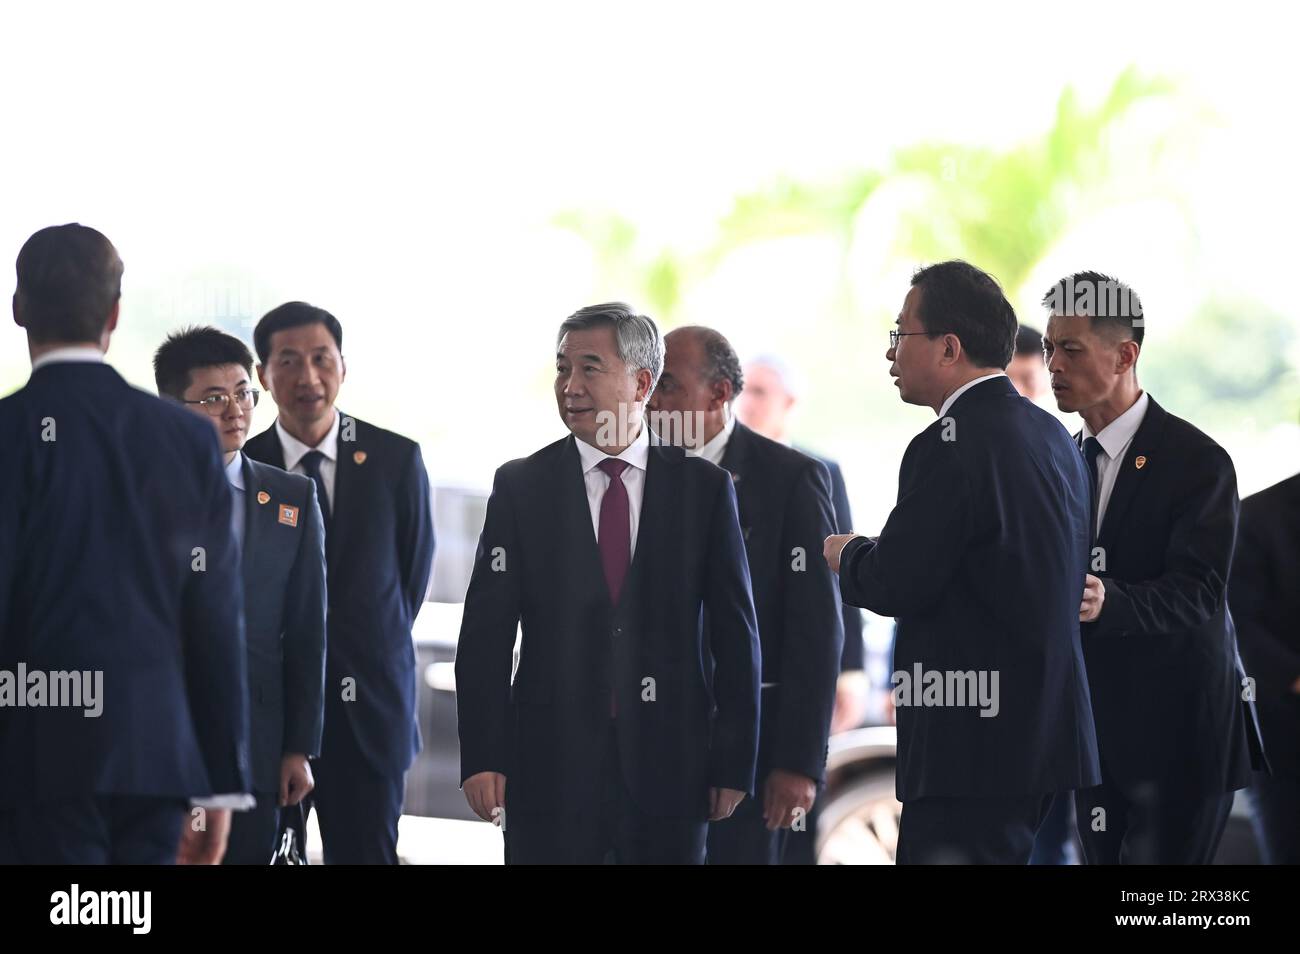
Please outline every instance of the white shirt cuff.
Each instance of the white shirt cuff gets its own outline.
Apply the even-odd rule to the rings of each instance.
[[[191,807],[210,809],[227,809],[235,811],[249,811],[257,805],[254,795],[245,793],[239,794],[231,794],[215,794],[210,796],[194,798],[190,800]]]

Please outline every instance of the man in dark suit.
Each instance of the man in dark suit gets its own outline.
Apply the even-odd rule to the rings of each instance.
[[[663,439],[730,472],[736,490],[760,636],[762,696],[757,782],[760,797],[743,802],[731,817],[709,825],[708,857],[710,864],[779,864],[790,829],[804,833],[824,770],[842,643],[841,604],[835,578],[821,554],[821,542],[835,530],[828,474],[818,461],[759,435],[736,420],[731,407],[745,386],[739,360],[726,338],[713,329],[693,326],[674,330],[665,337],[665,367],[651,402],[651,425]]]
[[[314,786],[308,759],[319,754],[323,720],[326,608],[326,577],[323,529],[313,481],[252,460],[241,454],[260,392],[252,387],[253,357],[243,342],[215,328],[199,326],[171,335],[154,355],[154,371],[159,393],[180,402],[212,423],[220,440],[233,501],[232,530],[239,549],[243,573],[253,788],[257,807],[234,817],[224,864],[269,864],[275,849],[281,807],[298,805]]]
[[[1090,559],[1089,592],[1096,597],[1081,608],[1084,647],[1102,765],[1102,783],[1075,794],[1078,831],[1087,863],[1209,864],[1225,827],[1235,789],[1247,785],[1252,759],[1247,734],[1249,716],[1238,671],[1235,632],[1225,599],[1238,511],[1234,468],[1228,454],[1204,433],[1164,410],[1139,387],[1136,370],[1146,321],[1138,299],[1126,285],[1097,272],[1080,272],[1061,280],[1043,297],[1050,316],[1043,343],[1058,407],[1084,418],[1080,442],[1092,497],[1090,528],[1096,539]]]
[[[327,864],[394,864],[405,776],[421,744],[416,714],[416,678],[412,626],[426,594],[434,552],[430,487],[418,443],[336,411],[334,402],[345,375],[341,324],[331,313],[300,301],[278,306],[260,320],[254,332],[259,378],[280,410],[275,425],[248,441],[243,451],[251,458],[313,479],[325,526],[328,590],[325,714],[321,756],[314,764],[316,786],[313,795]]]
[[[1300,864],[1300,623],[1300,486],[1299,474],[1243,500],[1229,588],[1229,602],[1238,631],[1242,656],[1257,685],[1258,716],[1272,774],[1256,772],[1250,790],[1256,830],[1265,864]]]
[[[965,262],[945,262],[916,272],[886,354],[903,401],[931,407],[939,418],[910,443],[900,469],[898,502],[878,538],[837,535],[826,540],[827,559],[839,571],[845,601],[897,619],[893,677],[898,730],[897,792],[903,806],[897,852],[898,863],[964,862],[1025,864],[1053,794],[1099,781],[1096,743],[1079,640],[1079,606],[1086,574],[1088,487],[1078,450],[1057,421],[1018,395],[1002,370],[1010,360],[1017,328],[1015,314],[994,279]]]
[[[759,719],[759,649],[750,584],[732,484],[724,471],[677,448],[652,443],[642,413],[663,368],[663,344],[652,320],[618,303],[586,307],[562,322],[557,339],[555,393],[558,409],[571,435],[497,471],[466,601],[456,663],[463,790],[478,816],[503,824],[509,863],[599,863],[610,853],[618,863],[704,863],[707,822],[727,817],[753,788]],[[512,648],[522,622],[522,643],[512,686]]]
[[[127,385],[102,359],[118,323],[122,263],[111,243],[94,229],[72,224],[39,230],[18,255],[14,321],[26,330],[34,369],[29,383],[0,403],[0,750],[0,863],[141,864],[220,861],[229,830],[231,810],[249,802],[247,712],[241,590],[230,526],[231,501],[213,429],[183,410]],[[79,700],[33,692],[41,684],[81,690]]]
[[[789,416],[798,401],[801,385],[795,382],[795,373],[774,355],[762,355],[749,360],[743,368],[745,387],[736,401],[736,418],[759,435],[788,446],[822,463],[829,473],[836,533],[851,533],[853,526],[852,512],[842,468],[837,461],[789,442]],[[858,607],[841,604],[844,640],[831,729],[832,733],[859,727],[865,715],[867,693],[870,687],[865,673],[865,653],[862,612]]]

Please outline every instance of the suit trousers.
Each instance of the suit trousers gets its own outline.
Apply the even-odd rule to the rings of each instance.
[[[405,789],[405,772],[382,773],[373,767],[362,752],[351,727],[345,719],[331,726],[327,717],[322,757],[311,761],[316,785],[310,797],[317,816],[325,864],[395,865],[399,863],[397,851],[398,829]]]
[[[622,772],[614,720],[610,719],[601,757],[599,806],[594,816],[534,814],[511,807],[505,821],[505,859],[507,864],[704,864],[708,824],[706,819],[662,817],[645,812],[628,789]]]
[[[1036,832],[1050,809],[1053,794],[1025,796],[971,797],[928,796],[904,802],[900,821],[896,863],[901,864],[1001,864],[1024,865],[1029,861]]]
[[[1167,782],[1121,785],[1108,775],[1103,764],[1103,781],[1101,785],[1076,792],[1077,827],[1085,864],[1155,864],[1200,865],[1211,863],[1225,828],[1233,800],[1233,793],[1196,793]]]
[[[1252,811],[1253,824],[1264,864],[1300,864],[1300,778],[1293,775],[1272,775],[1262,772],[1255,772],[1248,793]]]
[[[0,811],[0,864],[115,865],[174,865],[183,828],[189,821],[189,806],[186,800],[140,796],[105,796],[87,795],[61,799],[38,806]]]

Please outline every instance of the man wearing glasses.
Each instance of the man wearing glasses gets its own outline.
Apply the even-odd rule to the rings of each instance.
[[[843,601],[897,619],[893,677],[898,733],[897,794],[903,804],[896,860],[901,864],[950,862],[1024,864],[1054,793],[1095,785],[1100,778],[1095,732],[1080,642],[1080,603],[1089,606],[1098,595],[1085,587],[1088,551],[1088,487],[1082,457],[1059,422],[1018,395],[1003,371],[1011,359],[1018,321],[995,279],[966,262],[954,261],[930,266],[915,273],[885,356],[903,402],[932,408],[937,419],[911,442],[900,466],[898,501],[878,537],[835,535],[826,539],[825,556],[840,578]]]
[[[224,864],[269,864],[275,848],[280,808],[299,804],[315,785],[307,759],[319,755],[322,732],[326,620],[326,575],[322,519],[313,480],[252,460],[241,453],[260,392],[251,386],[253,356],[241,341],[212,327],[194,327],[171,335],[154,355],[157,390],[210,420],[217,430],[233,498],[232,531],[240,553],[244,585],[252,776],[256,808],[234,815]]]

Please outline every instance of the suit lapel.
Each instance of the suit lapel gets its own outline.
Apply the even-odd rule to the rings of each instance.
[[[669,529],[668,518],[670,502],[681,498],[680,475],[675,465],[676,459],[667,447],[651,443],[649,451],[634,554],[620,597],[619,606],[626,605],[646,574],[645,567],[655,561],[664,535]]]
[[[261,552],[268,540],[267,533],[270,523],[275,519],[277,503],[274,499],[270,487],[262,483],[253,463],[245,453],[243,457],[243,469],[245,514],[242,565],[245,595],[252,593],[258,582],[255,555]],[[267,493],[267,502],[263,504],[258,496],[262,493]],[[278,446],[278,437],[274,443]]]
[[[606,604],[610,602],[591,516],[581,459],[576,444],[576,439],[571,434],[562,445],[551,473],[552,489],[545,499],[559,500],[558,516],[559,522],[557,537],[565,541],[562,552],[575,555],[575,584],[580,590],[604,600]]]
[[[349,417],[339,410],[336,424],[338,431],[336,446],[335,476],[332,499],[329,503],[330,511],[330,521],[326,544],[327,562],[332,564],[340,546],[339,539],[343,536],[348,505],[356,495],[356,488],[361,477],[359,472],[368,456],[359,421]],[[353,439],[345,442],[343,426],[346,419],[352,421],[350,435]],[[322,509],[327,505],[325,501],[320,501]]]
[[[745,479],[749,473],[750,453],[752,432],[737,420],[719,465],[730,473],[737,495],[742,534],[747,544],[751,528],[747,515],[752,512],[749,498],[754,487],[754,481]]]
[[[1098,544],[1104,546],[1109,543],[1122,525],[1124,516],[1152,468],[1151,460],[1159,464],[1159,449],[1164,436],[1166,412],[1152,399],[1148,398],[1148,406],[1142,422],[1121,461],[1116,464],[1119,468],[1108,502],[1098,537]],[[1140,458],[1143,466],[1137,466]]]

